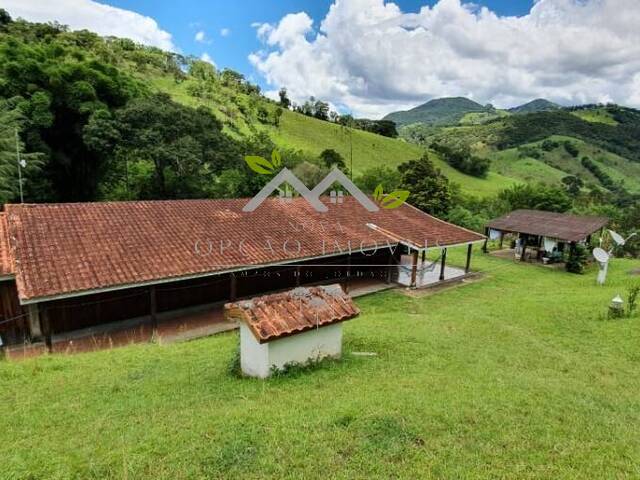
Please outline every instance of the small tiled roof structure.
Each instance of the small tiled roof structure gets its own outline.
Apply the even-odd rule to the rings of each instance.
[[[0,278],[11,276],[14,272],[11,259],[9,239],[8,234],[7,217],[5,213],[0,212]]]
[[[259,343],[265,343],[280,338],[351,319],[358,316],[360,312],[351,299],[342,289],[339,284],[311,287],[300,287],[286,292],[262,296],[225,305],[225,316],[227,320],[245,322]]]
[[[325,199],[329,212],[317,212],[302,198],[284,200],[269,198],[254,212],[241,211],[248,199],[147,201],[57,204],[12,204],[5,207],[12,258],[19,297],[22,303],[52,300],[61,297],[157,283],[161,281],[188,279],[253,267],[281,264],[327,256],[336,251],[335,241],[339,240],[340,248],[346,249],[350,242],[354,251],[378,248],[392,244],[402,243],[417,248],[457,245],[483,241],[484,236],[435,218],[406,204],[397,209],[369,212],[352,197],[345,197],[342,204],[332,204]]]
[[[543,236],[569,242],[576,242],[584,240],[590,235],[604,227],[609,223],[609,219],[605,217],[583,216],[535,210],[522,210],[513,211],[499,218],[493,220],[486,224],[488,228],[505,232],[520,233],[539,236]]]

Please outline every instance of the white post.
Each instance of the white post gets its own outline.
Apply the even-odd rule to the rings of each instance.
[[[21,169],[22,165],[21,164],[20,154],[19,141],[19,137],[18,128],[15,129],[16,149],[16,156],[18,169],[19,183],[20,202],[24,204],[23,191],[22,178]]]

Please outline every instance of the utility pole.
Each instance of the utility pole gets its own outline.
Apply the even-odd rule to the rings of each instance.
[[[22,168],[22,162],[20,158],[19,137],[18,129],[16,126],[15,130],[16,148],[16,156],[18,169],[19,183],[20,203],[24,203],[23,191],[22,176],[21,170]]]

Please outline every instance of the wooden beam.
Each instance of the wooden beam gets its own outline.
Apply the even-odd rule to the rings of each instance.
[[[349,289],[350,283],[349,285],[351,273],[351,255],[350,253],[347,257],[347,268],[346,277],[344,285],[344,289],[345,293],[349,293]]]
[[[50,323],[49,314],[47,307],[43,305],[40,312],[41,324],[47,350],[50,354],[52,351],[52,331]]]
[[[465,269],[465,273],[467,273],[467,275],[470,271],[471,261],[472,254],[473,244],[469,244],[468,246],[467,253],[466,264]]]
[[[387,284],[391,284],[392,280],[393,273],[394,259],[394,254],[390,254],[388,258],[387,274],[386,281]]]
[[[155,339],[157,335],[158,322],[157,321],[157,305],[156,290],[155,286],[151,286],[149,291],[150,293],[150,314],[152,326],[153,338]]]
[[[521,261],[524,262],[526,261],[525,258],[526,249],[528,241],[528,235],[525,234],[520,237],[522,242]]]
[[[489,228],[487,227],[485,227],[485,234],[486,238],[484,242],[483,247],[482,249],[484,253],[488,253],[488,246],[489,232]]]
[[[296,269],[294,274],[295,276],[295,283],[296,287],[299,287],[301,284],[301,266],[297,264]]]
[[[441,264],[439,280],[444,282],[445,278],[445,270],[446,264],[447,250],[445,247],[443,250],[442,248],[441,259]]]
[[[27,310],[29,330],[29,334],[31,341],[36,341],[42,339],[42,329],[41,325],[39,308],[39,304],[35,303],[36,304],[30,304],[27,306]]]
[[[501,231],[500,234],[500,240],[499,247],[501,251],[503,248],[504,234],[505,233]]]
[[[416,288],[417,284],[417,271],[418,257],[418,253],[416,250],[412,255],[412,265],[411,282],[410,284],[411,288]]]

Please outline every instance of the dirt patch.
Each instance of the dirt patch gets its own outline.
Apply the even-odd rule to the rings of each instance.
[[[640,268],[636,269],[634,269],[629,271],[629,275],[636,276],[640,276]]]

